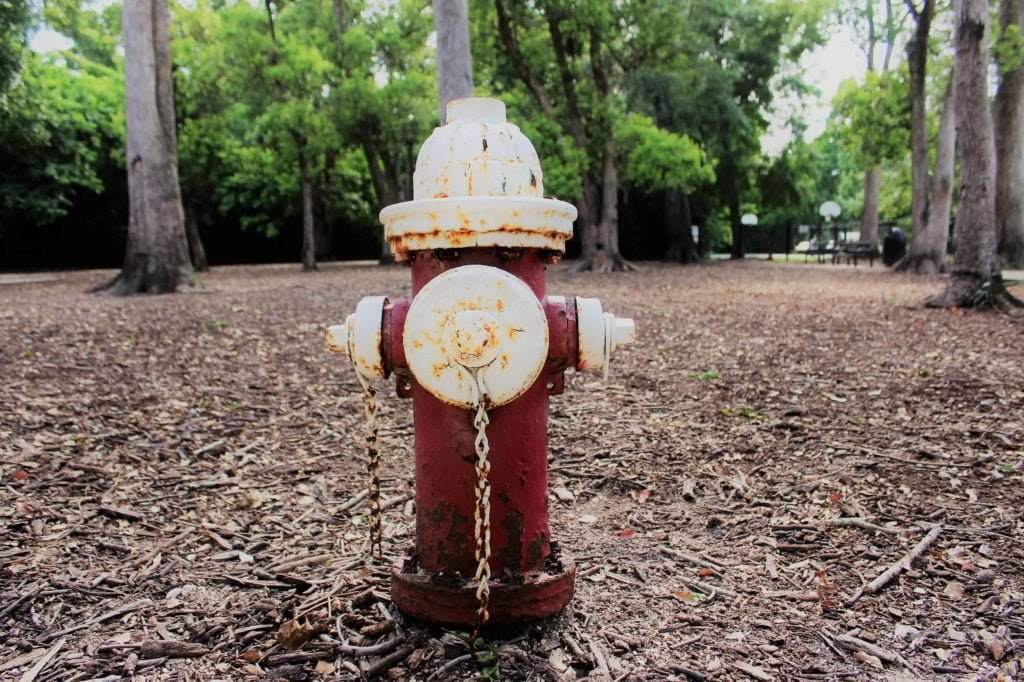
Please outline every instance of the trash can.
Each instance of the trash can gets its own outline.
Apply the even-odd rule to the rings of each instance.
[[[891,267],[905,256],[907,248],[907,240],[906,236],[901,228],[895,227],[889,230],[883,240],[883,251],[882,255],[884,264]]]

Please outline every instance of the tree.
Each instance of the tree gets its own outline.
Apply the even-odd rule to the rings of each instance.
[[[714,182],[714,172],[704,150],[688,136],[674,133],[657,127],[652,119],[639,114],[631,114],[618,123],[615,130],[618,152],[621,159],[624,184],[648,192],[666,192],[666,229],[669,239],[665,260],[672,262],[697,262],[698,254],[690,232],[691,218],[688,196],[699,184]]]
[[[998,228],[999,254],[1006,267],[1024,269],[1024,0],[1001,0],[999,17],[1000,23],[999,38],[995,45],[996,59],[1000,74],[1000,80],[995,99],[994,118],[997,157],[996,218]]]
[[[125,50],[126,142],[129,195],[129,232],[122,271],[106,288],[115,295],[142,293],[166,293],[176,291],[181,284],[192,283],[177,172],[176,138],[170,56],[169,13],[167,0],[128,0],[123,7],[124,46]]]
[[[705,2],[693,3],[629,1],[614,3],[592,0],[537,0],[525,4],[494,0],[499,54],[494,80],[499,87],[520,87],[543,117],[560,124],[555,141],[539,140],[546,165],[550,150],[562,155],[566,168],[576,166],[578,180],[571,193],[578,206],[581,253],[576,269],[622,270],[631,268],[619,252],[618,224],[621,148],[616,142],[614,121],[622,119],[634,107],[651,116],[660,129],[691,136],[714,160],[719,193],[739,226],[739,199],[747,189],[749,161],[759,150],[758,139],[774,89],[788,85],[773,81],[781,63],[796,59],[819,38],[820,5],[783,2]],[[677,94],[672,81],[693,85]],[[651,93],[641,92],[645,84],[656,85]],[[737,229],[734,245],[742,251]],[[571,141],[566,151],[562,137]],[[670,96],[655,101],[664,92]]]
[[[1002,281],[996,250],[997,242],[995,219],[995,147],[992,121],[987,94],[987,73],[989,62],[987,40],[988,0],[956,0],[956,10],[954,86],[958,127],[958,143],[962,162],[960,194],[957,225],[954,235],[954,263],[950,279],[944,291],[927,302],[932,307],[956,306],[961,307],[1006,305],[1019,302],[1007,293]]]
[[[954,83],[951,77],[944,100],[936,139],[935,170],[930,181],[930,197],[928,201],[926,223],[914,231],[906,256],[895,265],[895,270],[929,274],[946,271],[946,255],[948,244],[954,173],[956,137],[956,109]]]
[[[866,65],[869,76],[879,71],[884,74],[889,71],[897,40],[902,28],[903,21],[894,11],[893,0],[884,0],[880,9],[877,0],[854,0],[844,11],[861,43],[866,59]],[[881,185],[881,159],[867,159],[864,172],[863,204],[861,214],[861,240],[877,245],[879,234],[879,212]],[[877,52],[881,46],[883,53],[880,65]]]
[[[906,71],[892,70],[884,73],[867,72],[863,85],[849,79],[841,85],[833,101],[833,117],[836,123],[835,129],[841,144],[862,168],[868,169],[864,176],[861,241],[877,245],[881,170],[882,163],[903,157],[906,149],[909,125],[909,101]]]
[[[473,93],[473,79],[468,20],[468,9],[466,0],[433,0],[433,6],[437,38],[437,56],[440,109],[440,122],[443,126],[446,121],[446,106],[451,100],[472,97]]]
[[[350,22],[347,18],[350,13],[344,0],[334,0],[338,46],[334,57],[345,75],[338,87],[334,111],[341,136],[362,151],[379,210],[387,206],[412,199],[412,181],[418,146],[429,133],[436,118],[437,98],[431,97],[434,53],[425,46],[432,26],[424,18],[421,4],[407,1],[383,4],[371,13],[364,13],[361,23]],[[381,239],[380,263],[393,262],[390,245]]]
[[[915,28],[907,47],[907,59],[909,74],[912,186],[912,233],[915,237],[924,231],[929,221],[929,147],[926,104],[926,78],[927,74],[928,42],[934,10],[934,0],[923,0],[921,7],[917,8],[912,0],[905,0],[908,10],[915,24]]]

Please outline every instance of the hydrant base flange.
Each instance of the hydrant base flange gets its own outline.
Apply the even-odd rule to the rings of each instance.
[[[561,613],[572,597],[574,590],[575,565],[571,557],[561,552],[556,559],[553,551],[545,571],[525,576],[520,581],[491,580],[488,626],[501,627],[550,617]],[[436,576],[413,570],[415,562],[407,555],[399,558],[392,568],[391,601],[405,614],[428,621],[447,625],[471,627],[476,625],[478,602],[476,595],[477,580],[461,580],[445,583]]]

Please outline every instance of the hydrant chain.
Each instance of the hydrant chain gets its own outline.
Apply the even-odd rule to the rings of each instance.
[[[485,367],[463,370],[470,376],[471,390],[476,411],[474,418],[474,425],[477,431],[475,442],[477,482],[475,488],[474,528],[475,540],[475,557],[478,565],[475,575],[477,581],[476,598],[478,602],[476,630],[471,638],[474,642],[479,635],[480,629],[489,619],[491,539],[490,517],[491,513],[490,495],[491,487],[489,477],[491,466],[488,457],[490,448],[486,430],[489,423],[488,406],[488,395],[484,377]]]
[[[365,436],[368,457],[367,470],[368,475],[367,484],[368,521],[371,556],[382,558],[382,529],[380,499],[380,463],[378,433],[379,429],[377,420],[378,406],[375,392],[368,380],[356,371],[357,378],[364,391],[364,404],[366,417]]]

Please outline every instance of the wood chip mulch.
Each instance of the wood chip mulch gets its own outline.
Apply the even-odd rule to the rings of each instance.
[[[577,560],[577,594],[563,616],[483,640],[471,654],[467,634],[408,620],[388,602],[389,563],[367,559],[362,396],[351,369],[323,348],[323,326],[343,320],[363,294],[409,295],[407,270],[330,263],[308,276],[292,265],[216,268],[199,294],[113,299],[83,293],[112,272],[63,273],[0,285],[0,680],[311,680],[318,679],[751,680],[1015,680],[1020,675],[1024,630],[1024,316],[920,308],[943,280],[906,278],[879,268],[752,262],[680,267],[651,264],[627,275],[572,275],[560,266],[550,274],[550,293],[600,297],[611,311],[636,318],[639,343],[618,355],[607,384],[594,375],[568,375],[565,394],[552,400],[550,469],[552,533]],[[381,397],[385,553],[389,558],[411,545],[414,531],[410,404],[384,389]]]

